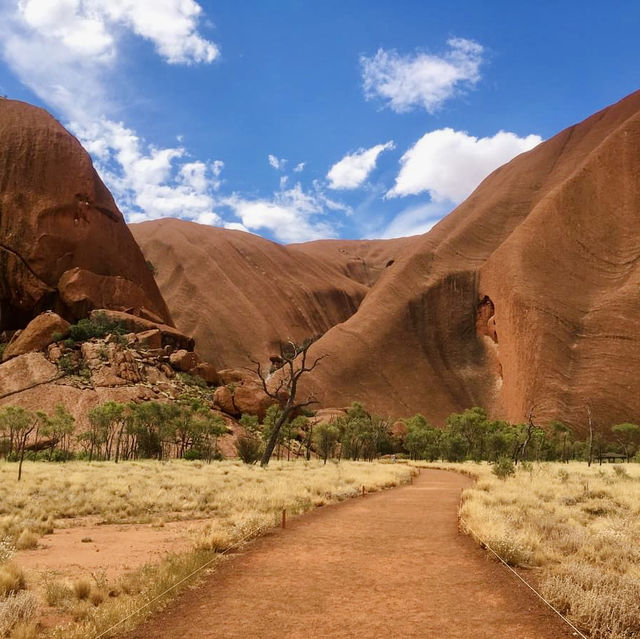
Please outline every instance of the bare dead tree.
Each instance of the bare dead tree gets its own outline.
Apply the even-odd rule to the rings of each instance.
[[[523,459],[533,434],[536,427],[534,421],[534,413],[536,406],[534,405],[529,408],[527,419],[527,426],[524,441],[516,449],[514,457],[514,462],[517,466],[519,460]]]
[[[592,463],[593,459],[593,424],[590,406],[586,406],[588,422],[589,432],[589,439],[588,460],[588,466],[590,467]]]
[[[299,380],[304,374],[312,372],[325,356],[318,356],[312,363],[308,363],[308,351],[315,340],[307,339],[300,345],[290,340],[280,346],[280,366],[276,374],[277,383],[273,385],[269,384],[271,373],[265,370],[259,361],[251,360],[256,367],[255,371],[259,377],[264,392],[280,406],[280,411],[274,425],[261,460],[261,466],[267,466],[277,443],[281,429],[293,412],[318,402],[311,396],[301,403],[296,401]]]

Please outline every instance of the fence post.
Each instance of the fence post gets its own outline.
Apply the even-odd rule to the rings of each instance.
[[[286,527],[286,509],[282,509],[282,515],[281,526],[284,530]]]

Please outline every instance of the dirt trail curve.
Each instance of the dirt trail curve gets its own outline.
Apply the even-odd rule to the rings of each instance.
[[[424,470],[412,485],[372,495],[320,509],[289,523],[287,530],[274,532],[250,545],[244,552],[222,565],[201,587],[187,592],[161,613],[128,635],[127,639],[341,638],[518,639],[562,639],[574,636],[570,629],[502,566],[491,559],[467,537],[457,531],[457,509],[461,491],[471,480],[448,471]]]

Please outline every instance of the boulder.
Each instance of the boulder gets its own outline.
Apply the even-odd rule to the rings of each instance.
[[[124,312],[107,309],[97,309],[91,312],[90,316],[93,320],[98,314],[103,314],[112,321],[120,323],[126,330],[137,334],[152,330],[159,330],[162,338],[162,346],[170,346],[174,348],[183,349],[188,351],[192,351],[195,343],[193,338],[187,336],[171,326],[164,324],[159,324],[146,319],[129,314]]]
[[[269,406],[271,406],[276,401],[265,393],[259,383],[246,381],[245,383],[239,384],[231,383],[217,388],[214,394],[214,405],[227,414],[238,417],[244,414],[256,415],[262,421]]]
[[[56,379],[60,375],[57,366],[48,361],[43,353],[33,352],[17,356],[5,362],[0,365],[0,399]]]
[[[54,340],[54,334],[66,335],[70,325],[67,321],[55,313],[51,312],[46,312],[39,315],[28,324],[25,329],[18,334],[9,344],[6,348],[3,355],[3,362],[22,354],[34,351],[44,351]]]
[[[169,360],[172,366],[177,370],[184,372],[188,372],[195,368],[196,365],[200,362],[199,358],[195,352],[190,352],[184,349],[181,349],[174,352],[169,356]]]
[[[198,376],[208,383],[208,384],[217,385],[219,384],[220,380],[216,370],[214,366],[206,362],[199,362],[190,372],[193,374]]]
[[[162,348],[162,335],[160,329],[149,329],[151,330],[144,331],[138,334],[137,337],[138,342],[141,347],[151,349],[157,349]]]

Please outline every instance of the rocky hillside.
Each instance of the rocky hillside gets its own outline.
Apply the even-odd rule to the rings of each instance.
[[[283,247],[246,234],[168,220],[139,225],[132,229],[146,256],[158,265],[158,282],[179,327],[198,336],[207,354],[222,366],[247,365],[249,355],[267,360],[279,338],[321,334],[313,352],[328,355],[308,385],[325,406],[346,406],[355,398],[379,413],[397,416],[422,412],[439,424],[450,413],[475,405],[485,406],[493,415],[519,422],[534,408],[537,419],[562,418],[579,430],[585,428],[587,405],[601,426],[640,418],[640,347],[637,314],[640,303],[640,93],[636,93],[561,133],[492,173],[463,204],[425,236],[386,242],[323,241]]]
[[[640,418],[640,337],[638,314],[640,304],[640,98],[640,91],[562,132],[497,170],[460,206],[389,267],[352,318],[328,331],[315,346],[315,353],[327,354],[310,387],[325,405],[342,405],[356,397],[376,411],[403,416],[421,411],[438,422],[451,412],[473,405],[486,406],[494,415],[521,421],[533,406],[539,419],[561,418],[584,432],[587,406],[591,407],[595,423],[603,427]]]
[[[249,366],[251,358],[263,358],[278,353],[280,340],[291,338],[297,341],[320,335],[352,316],[387,264],[400,255],[408,240],[376,241],[324,241],[298,245],[282,246],[255,235],[172,219],[163,219],[130,226],[135,238],[156,271],[156,278],[177,325],[182,331],[195,337],[200,352],[219,369]]]

